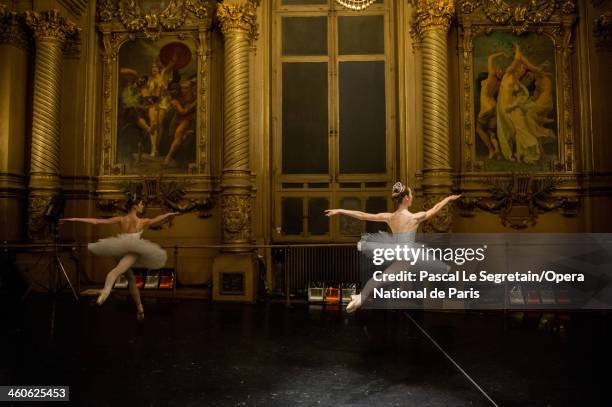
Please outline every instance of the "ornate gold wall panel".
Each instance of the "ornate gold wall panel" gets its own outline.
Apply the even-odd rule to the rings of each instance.
[[[142,2],[138,0],[101,0],[98,4],[98,18],[101,23],[111,23],[115,18],[120,21],[122,28],[133,33],[140,33],[151,39],[158,39],[162,31],[174,31],[192,23],[194,19],[206,20],[209,16],[210,2],[201,0],[170,0],[162,10],[150,10],[153,8],[152,2]]]
[[[0,45],[7,44],[15,46],[29,52],[31,48],[31,42],[25,26],[24,15],[10,10],[4,4],[0,4]]]
[[[576,20],[574,1],[536,1],[518,5],[510,2],[482,0],[478,1],[462,1],[459,5],[459,41],[461,84],[461,118],[462,128],[461,181],[464,197],[460,207],[462,216],[472,216],[475,208],[499,214],[503,226],[519,228],[535,225],[539,213],[557,209],[565,216],[576,216],[579,207],[578,194],[580,164],[577,160],[574,111],[573,58],[573,26]],[[492,80],[502,83],[508,73],[494,59],[519,61],[516,66],[528,74],[525,80],[537,76],[533,83],[519,86],[530,91],[530,96],[524,103],[537,103],[537,97],[547,90],[553,96],[544,112],[537,116],[524,109],[525,119],[544,124],[532,133],[540,137],[546,132],[552,133],[546,151],[538,140],[540,156],[530,161],[518,153],[518,135],[515,141],[517,150],[513,157],[501,157],[498,141],[501,123],[500,106],[492,108],[498,113],[487,120],[498,121],[490,130],[489,156],[477,145],[483,137],[482,128],[485,118],[481,101],[484,88]],[[533,201],[526,196],[540,196],[543,192],[536,190],[526,190],[520,193],[510,188],[499,188],[500,182],[505,186],[519,185],[518,173],[523,184],[538,185],[551,179],[559,180],[546,188],[547,203]],[[474,61],[481,61],[489,57],[489,77],[482,80]],[[515,209],[524,208],[524,217],[515,221],[509,221],[506,204]],[[539,66],[529,63],[528,58],[543,59],[544,51],[548,46],[553,60]],[[475,49],[476,41],[489,47],[486,55]],[[519,44],[530,46],[531,55],[523,56]],[[497,206],[499,191],[505,191],[504,206]],[[504,48],[513,39],[514,56]],[[550,164],[542,161],[551,155]],[[548,66],[552,66],[552,72],[546,72]],[[497,49],[492,49],[492,44],[497,44]]]
[[[99,2],[97,11],[98,29],[102,35],[102,88],[102,111],[101,152],[99,159],[98,195],[103,207],[105,202],[123,197],[122,185],[127,181],[140,182],[153,181],[161,176],[172,181],[186,181],[188,186],[182,203],[174,203],[180,207],[199,212],[202,202],[207,202],[213,190],[215,182],[210,173],[210,101],[211,95],[210,72],[211,42],[210,33],[214,2],[195,0],[172,0],[163,10],[152,10],[151,2],[107,0]],[[156,165],[144,166],[136,171],[128,171],[123,161],[118,158],[118,133],[120,88],[124,67],[119,65],[122,47],[128,46],[159,47],[173,40],[175,48],[185,44],[193,44],[193,58],[195,65],[193,78],[181,78],[181,81],[189,80],[195,84],[195,114],[193,139],[195,144],[194,161],[188,162],[186,170],[178,170],[167,167],[161,161]],[[152,61],[151,69],[159,63],[158,58]],[[142,116],[148,120],[146,111]],[[176,96],[170,96],[171,103]],[[187,201],[196,204],[188,206]]]

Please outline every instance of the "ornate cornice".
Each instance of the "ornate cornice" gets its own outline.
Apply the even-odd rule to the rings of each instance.
[[[526,31],[530,25],[537,24],[541,24],[549,21],[558,9],[564,14],[573,14],[575,10],[575,0],[533,0],[519,4],[513,4],[503,0],[461,0],[458,6],[463,14],[470,14],[481,8],[483,12],[491,23],[501,25],[508,25],[513,27],[513,31],[519,34]]]
[[[143,12],[138,0],[102,0],[98,2],[97,11],[97,15],[99,23],[110,23],[116,17],[126,30],[133,33],[142,33],[149,38],[154,39],[158,39],[162,31],[173,31],[184,25],[190,13],[197,18],[205,21],[209,18],[208,1],[204,0],[171,0],[164,10],[158,13],[149,13]]]
[[[256,20],[256,10],[260,0],[249,0],[245,2],[233,4],[225,3],[218,4],[217,15],[223,35],[227,35],[231,33],[240,32],[246,33],[252,41],[256,40],[258,33],[258,28]]]
[[[595,36],[596,40],[596,46],[598,50],[608,51],[612,51],[612,11],[606,11],[594,20],[594,28],[593,32]]]
[[[30,47],[30,43],[28,34],[24,26],[24,20],[23,15],[16,12],[7,10],[7,6],[0,3],[0,44],[9,44],[25,50],[29,51]]]
[[[57,9],[40,12],[26,11],[25,16],[25,22],[33,31],[35,40],[57,41],[63,44],[69,38],[73,38],[79,35],[80,29],[72,22],[62,17]]]
[[[455,14],[455,0],[418,0],[417,3],[415,22],[413,26],[413,31],[420,36],[424,32],[430,29],[441,29],[447,32]]]
[[[97,17],[98,21],[103,23],[112,21],[113,18],[116,13],[115,2],[114,0],[100,0],[97,4]]]

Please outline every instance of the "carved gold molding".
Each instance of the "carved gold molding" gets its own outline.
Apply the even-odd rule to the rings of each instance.
[[[447,204],[432,218],[424,223],[422,231],[425,233],[446,233],[450,231],[452,227],[452,217],[451,204]],[[447,196],[444,194],[427,194],[424,196],[423,209],[428,210]]]
[[[48,223],[44,220],[43,215],[52,198],[53,194],[45,194],[35,195],[31,194],[28,199],[28,240],[33,241],[42,240],[48,236],[49,232],[49,228]]]
[[[173,31],[183,27],[190,15],[197,19],[205,21],[209,21],[209,1],[203,0],[171,0],[164,10],[158,13],[149,13],[143,12],[138,0],[103,0],[98,3],[97,14],[99,23],[110,23],[116,17],[122,25],[122,28],[129,32],[136,33],[140,33],[151,39],[157,39],[161,35],[162,31]]]
[[[459,4],[459,8],[463,14],[470,14],[481,8],[483,12],[491,23],[501,25],[506,25],[512,27],[513,32],[519,34],[526,31],[530,26],[548,22],[554,14],[556,10],[560,10],[565,14],[572,14],[575,10],[575,1],[571,0],[532,0],[517,4],[511,4],[504,0],[460,0]]]
[[[99,0],[97,4],[97,17],[99,22],[111,22],[116,12],[116,4],[115,6],[116,0]]]
[[[101,175],[110,176],[125,176],[123,166],[116,162],[116,138],[118,71],[118,56],[120,47],[125,43],[139,38],[136,34],[121,31],[117,32],[103,32],[102,40],[103,44],[102,58],[103,64],[103,93],[102,146]],[[198,103],[198,112],[196,124],[197,130],[197,151],[195,164],[189,168],[189,173],[193,175],[208,173],[207,140],[209,129],[208,107],[209,93],[209,82],[210,76],[209,72],[210,40],[207,33],[204,29],[163,33],[163,35],[177,36],[179,40],[192,39],[195,43],[197,59]]]
[[[215,204],[215,200],[208,198],[198,198],[188,197],[190,187],[192,187],[193,182],[186,178],[181,180],[170,178],[164,178],[159,176],[154,178],[148,177],[143,177],[139,180],[133,181],[118,182],[118,186],[122,194],[126,195],[135,194],[142,197],[146,202],[147,206],[157,206],[181,213],[197,212],[199,217],[204,218],[210,217]],[[117,213],[122,211],[125,212],[125,203],[128,199],[104,198],[100,197],[96,200],[96,204],[99,209],[105,212]]]
[[[217,17],[219,21],[221,29],[224,35],[237,32],[247,34],[251,42],[257,41],[258,33],[258,27],[256,19],[256,10],[259,4],[260,0],[248,0],[241,3],[229,4],[231,3],[219,3],[217,9]]]
[[[416,42],[422,37],[424,32],[431,29],[436,29],[448,32],[451,23],[455,14],[455,0],[418,0],[416,4],[416,9],[415,20],[411,28],[411,35]]]
[[[58,42],[64,44],[67,38],[73,37],[79,34],[80,30],[74,23],[62,17],[58,10],[50,10],[46,11],[40,12],[27,11],[25,14],[25,23],[33,30],[33,34],[36,41]]]
[[[555,50],[555,62],[557,82],[557,92],[561,95],[557,99],[558,159],[551,165],[550,172],[571,172],[576,171],[573,108],[572,60],[573,44],[572,30],[575,20],[575,15],[557,15],[554,19],[550,19],[546,24],[536,25],[530,25],[527,31],[550,38],[553,42]],[[483,170],[482,163],[475,160],[476,138],[476,124],[472,119],[476,117],[473,104],[474,99],[473,78],[473,39],[479,35],[488,35],[494,31],[502,31],[516,33],[515,27],[491,24],[487,18],[480,18],[476,15],[466,15],[460,13],[460,71],[462,75],[463,84],[460,88],[463,102],[461,107],[463,148],[462,161],[462,172],[479,172]]]
[[[221,205],[223,232],[223,242],[228,243],[250,244],[251,236],[251,204],[252,198],[248,195],[221,195]]]
[[[13,45],[26,51],[31,51],[31,46],[28,34],[25,28],[25,22],[23,14],[18,13],[13,11],[9,11],[6,5],[0,3],[0,44],[8,44]]]
[[[235,3],[226,2],[218,5],[217,16],[221,30],[225,38],[224,60],[225,64],[224,81],[224,102],[223,167],[221,200],[223,244],[230,246],[237,244],[250,244],[251,232],[251,188],[249,158],[249,49],[257,38],[256,10],[259,0],[248,0],[243,2]]]
[[[540,214],[558,209],[563,216],[572,217],[577,215],[580,201],[576,196],[562,195],[553,195],[560,185],[569,181],[563,178],[552,176],[541,176],[537,177],[529,174],[515,174],[509,179],[489,178],[483,181],[489,188],[489,193],[484,196],[474,196],[462,198],[457,202],[462,217],[474,217],[476,209],[499,215],[502,226],[520,229],[535,225]]]

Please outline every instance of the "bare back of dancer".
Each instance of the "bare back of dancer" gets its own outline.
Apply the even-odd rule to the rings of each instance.
[[[445,198],[428,210],[414,213],[409,211],[409,207],[412,205],[413,197],[411,189],[399,182],[393,185],[392,199],[398,204],[397,211],[390,213],[388,212],[373,214],[357,211],[341,209],[329,209],[325,211],[327,217],[341,214],[353,217],[362,220],[387,223],[394,234],[416,232],[420,224],[436,215],[446,204],[459,198],[462,195],[451,195]],[[370,279],[363,288],[360,294],[352,296],[351,302],[347,306],[347,312],[353,312],[361,306],[371,295],[375,286],[374,280]],[[403,267],[402,262],[395,262],[385,270],[384,273],[392,273],[398,271],[397,269]]]
[[[153,218],[140,218],[139,215],[143,213],[145,205],[143,200],[133,197],[128,202],[126,206],[128,213],[123,216],[119,216],[108,218],[67,218],[60,221],[62,223],[69,221],[79,222],[97,225],[104,224],[118,224],[122,234],[138,234],[151,225],[162,221],[171,216],[177,215],[179,213],[172,212],[160,215]],[[139,253],[125,252],[115,267],[106,276],[104,287],[101,291],[96,302],[100,305],[107,299],[117,278],[124,273],[128,281],[128,287],[133,300],[137,308],[137,318],[141,321],[144,317],[144,312],[134,275],[131,269],[139,259]]]

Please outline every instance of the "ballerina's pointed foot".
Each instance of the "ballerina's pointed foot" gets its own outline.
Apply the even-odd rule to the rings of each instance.
[[[103,289],[100,293],[96,301],[96,303],[99,307],[100,306],[105,302],[108,297],[110,293]]]
[[[347,304],[346,310],[348,313],[352,313],[356,311],[357,309],[361,307],[361,296],[362,295],[359,294],[355,295],[351,295],[351,300],[348,305]]]
[[[144,310],[142,306],[140,306],[137,310],[137,320],[140,321],[144,320]]]

